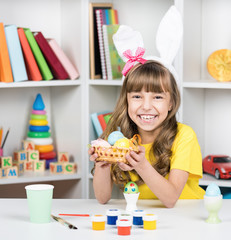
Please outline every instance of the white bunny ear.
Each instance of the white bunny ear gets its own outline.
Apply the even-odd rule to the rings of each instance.
[[[113,36],[113,41],[118,53],[125,63],[126,62],[129,60],[122,54],[127,50],[131,50],[132,55],[135,55],[136,51],[138,47],[144,47],[143,39],[139,31],[134,31],[131,27],[123,25],[121,25],[118,30]]]
[[[161,21],[157,32],[156,41],[156,45],[158,52],[159,50],[160,58],[162,59],[167,63],[171,65],[179,49],[182,38],[183,32],[183,26],[182,19],[181,15],[175,6],[171,6]]]

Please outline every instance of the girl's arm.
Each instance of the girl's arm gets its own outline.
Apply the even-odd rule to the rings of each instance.
[[[111,175],[110,170],[111,164],[110,164],[103,162],[95,162],[95,168],[93,180],[93,186],[96,199],[100,202],[98,203],[104,204],[108,202],[111,198],[112,189],[113,185],[111,178]],[[90,160],[92,161],[96,161],[94,160],[99,156],[95,153],[94,152],[94,148],[90,148],[88,152],[90,156]]]
[[[139,155],[132,151],[129,156],[129,153],[126,157],[131,166],[124,164],[120,164],[120,168],[125,171],[129,171],[135,169],[136,171],[150,189],[159,199],[165,206],[169,208],[173,207],[179,198],[182,191],[187,181],[189,173],[185,171],[177,169],[173,169],[170,171],[168,180],[158,173],[151,165],[145,157],[145,151],[144,147],[140,147]]]

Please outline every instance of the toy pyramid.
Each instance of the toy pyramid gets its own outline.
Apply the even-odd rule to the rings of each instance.
[[[54,150],[53,140],[51,137],[50,128],[48,125],[47,117],[45,109],[45,107],[41,94],[37,94],[36,98],[33,105],[32,113],[30,116],[29,126],[29,130],[27,134],[27,140],[32,141],[35,145],[35,150],[39,150],[39,158],[43,160],[46,160],[46,168],[50,168],[49,167],[50,162],[55,162],[57,161],[56,157],[56,153]]]

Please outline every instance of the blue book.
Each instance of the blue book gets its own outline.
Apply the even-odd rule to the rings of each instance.
[[[110,23],[110,16],[109,9],[105,9],[105,15],[106,21],[106,25],[109,25]]]
[[[17,30],[17,27],[14,25],[7,25],[4,27],[7,44],[7,46],[9,54],[11,67],[13,76],[14,82],[25,81],[23,80],[28,80],[25,64],[19,38]]]
[[[92,123],[97,135],[97,139],[103,132],[103,130],[100,123],[98,119],[98,115],[109,113],[111,112],[109,111],[102,111],[104,112],[100,112],[96,113],[96,112],[91,114],[91,117]]]

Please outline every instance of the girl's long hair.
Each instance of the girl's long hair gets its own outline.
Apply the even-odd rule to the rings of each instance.
[[[119,129],[128,138],[132,138],[133,135],[138,133],[137,126],[130,118],[128,114],[128,110],[127,93],[134,92],[138,92],[143,89],[148,92],[153,92],[157,93],[168,92],[170,93],[170,99],[172,108],[169,112],[167,117],[158,127],[160,131],[158,136],[152,146],[153,154],[156,160],[153,166],[163,177],[170,171],[170,160],[172,153],[171,148],[177,132],[177,127],[176,114],[180,105],[180,94],[175,79],[168,69],[161,64],[153,60],[149,60],[144,64],[138,64],[133,67],[125,77],[124,81],[116,107],[104,132],[101,137],[106,140],[111,132],[115,131]],[[123,172],[116,164],[112,164],[112,180],[117,184],[125,184],[131,180],[128,172]],[[138,178],[137,184],[139,185],[143,184],[143,181],[137,174]],[[133,169],[133,173],[138,174]]]

